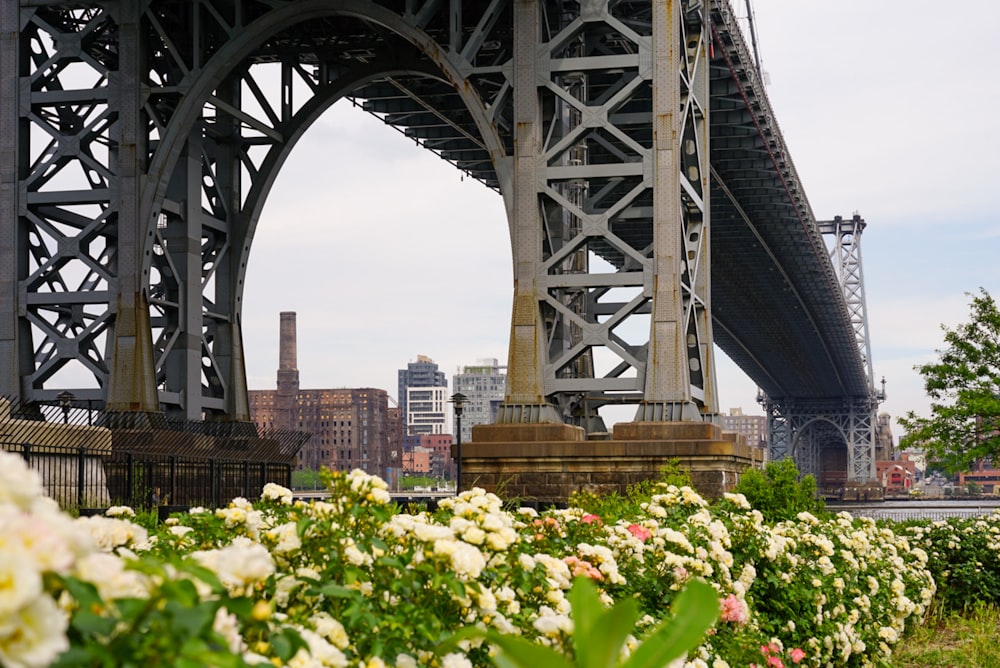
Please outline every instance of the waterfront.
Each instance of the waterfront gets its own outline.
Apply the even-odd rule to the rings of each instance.
[[[950,500],[937,498],[920,500],[894,500],[870,503],[854,503],[840,502],[827,504],[827,510],[834,512],[846,511],[855,516],[870,517],[874,519],[890,519],[900,521],[914,519],[942,520],[952,517],[966,517],[987,515],[1000,509],[1000,498],[989,498]]]

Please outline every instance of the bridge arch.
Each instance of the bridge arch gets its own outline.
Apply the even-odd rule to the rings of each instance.
[[[380,80],[418,77],[449,86],[465,107],[478,134],[469,137],[481,145],[493,163],[498,185],[509,181],[498,166],[507,153],[481,98],[460,72],[470,68],[459,53],[445,50],[413,20],[368,2],[311,0],[268,13],[221,47],[192,78],[186,95],[171,115],[168,128],[153,154],[150,173],[170,175],[150,182],[142,200],[146,227],[143,272],[149,293],[154,368],[147,376],[155,379],[158,401],[193,419],[214,414],[240,420],[249,420],[242,350],[241,312],[246,269],[256,225],[268,194],[286,158],[308,128],[335,102]],[[387,42],[370,62],[336,71],[317,65],[311,82],[296,53],[277,58],[282,74],[280,81],[254,76],[263,67],[258,50],[305,24],[346,17],[378,26]],[[201,266],[194,268],[186,254],[197,236],[201,246]],[[258,108],[255,113],[246,110],[238,98],[247,91]],[[171,253],[171,245],[183,239],[183,253]],[[342,37],[334,33],[323,36],[334,41]],[[304,92],[304,99],[291,100]]]
[[[848,480],[847,472],[852,470],[853,460],[852,448],[849,447],[850,435],[847,426],[830,417],[820,416],[806,419],[796,429],[791,446],[791,454],[801,474],[813,474],[820,489],[836,489],[843,488]]]

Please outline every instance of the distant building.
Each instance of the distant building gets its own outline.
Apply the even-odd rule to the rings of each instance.
[[[725,431],[738,433],[744,436],[749,446],[767,449],[767,429],[766,416],[760,415],[744,415],[742,408],[732,408],[729,415],[721,415],[722,426]]]
[[[902,461],[909,461],[914,463],[914,468],[917,474],[917,478],[919,479],[923,477],[927,468],[927,459],[926,455],[923,451],[910,449],[902,452],[900,458]]]
[[[407,368],[398,370],[398,386],[399,406],[403,416],[405,434],[442,434],[452,431],[448,428],[447,415],[448,387],[445,375],[429,357],[418,355],[417,361],[409,363]]]
[[[1000,461],[990,458],[981,458],[974,463],[971,471],[964,472],[959,474],[959,484],[964,486],[970,483],[975,483],[981,487],[983,492],[987,494],[1000,494]],[[978,439],[981,440],[988,437],[994,437],[998,435],[997,430],[984,426],[984,420],[980,417],[976,419]]]
[[[903,459],[897,460],[882,460],[876,461],[876,477],[883,487],[886,495],[904,495],[909,493],[916,479],[916,469],[915,462]]]
[[[965,486],[971,483],[975,483],[981,487],[983,493],[988,494],[1000,494],[1000,468],[990,459],[981,459],[976,461],[971,471],[959,473],[958,480],[959,485]]]
[[[403,453],[402,467],[403,473],[407,475],[426,476],[430,476],[431,472],[431,450],[417,446],[413,450]]]
[[[311,437],[299,451],[296,468],[316,470],[322,467],[345,471],[357,468],[386,479],[392,468],[401,466],[400,429],[388,405],[388,395],[385,390],[372,388],[301,390],[296,360],[296,313],[282,311],[280,319],[279,365],[276,390],[249,390],[251,419],[262,429],[289,429],[311,433]]]
[[[387,438],[389,450],[387,465],[388,469],[386,480],[392,489],[396,489],[397,485],[398,475],[405,470],[403,459],[402,441],[404,430],[402,411],[396,404],[387,408]],[[390,402],[396,403],[390,396]]]
[[[500,366],[496,358],[478,359],[475,365],[462,367],[461,373],[456,374],[453,378],[454,391],[466,396],[462,417],[462,442],[471,442],[471,431],[473,426],[483,424],[493,424],[498,407],[504,399],[506,387],[506,367]]]
[[[455,464],[451,456],[452,434],[410,434],[403,437],[403,447],[404,459],[409,458],[417,466],[420,461],[420,457],[425,453],[428,458],[428,476],[440,478],[454,479],[456,471]]]

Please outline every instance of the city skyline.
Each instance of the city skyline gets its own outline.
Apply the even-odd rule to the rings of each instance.
[[[771,102],[818,220],[858,213],[868,222],[862,245],[875,383],[886,378],[888,399],[880,409],[897,417],[912,409],[927,415],[928,402],[914,365],[933,360],[943,341],[940,325],[955,326],[968,319],[968,294],[982,287],[997,293],[1000,201],[990,156],[1000,154],[1000,138],[986,129],[996,95],[990,88],[989,28],[1000,18],[1000,7],[980,0],[970,3],[978,20],[966,27],[961,46],[942,53],[927,44],[946,42],[932,15],[899,0],[796,3],[757,0],[756,21]],[[449,376],[478,358],[495,357],[506,364],[512,285],[506,218],[501,197],[372,118],[339,102],[309,130],[281,172],[262,215],[248,265],[243,318],[249,387],[271,387],[277,367],[277,313],[285,309],[299,312],[302,387],[395,387],[395,371],[421,354],[434,359]],[[737,407],[759,414],[755,385],[721,355],[716,361],[721,412]]]

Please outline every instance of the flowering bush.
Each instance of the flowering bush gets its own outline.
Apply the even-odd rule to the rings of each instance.
[[[990,515],[979,517],[953,518],[935,521],[927,520],[911,521],[900,527],[899,531],[914,543],[923,546],[928,556],[928,567],[939,587],[940,600],[947,609],[964,610],[981,603],[1000,605],[1000,511],[995,509]]]
[[[69,519],[41,496],[41,486],[16,458],[3,455],[0,470],[0,662],[4,667],[150,665],[231,666],[259,665],[465,668],[488,665],[498,650],[497,636],[516,636],[571,658],[576,641],[569,593],[576,577],[593,581],[603,606],[626,601],[635,606],[638,623],[622,652],[629,653],[666,618],[689,581],[702,579],[714,589],[720,617],[705,641],[688,655],[683,666],[867,666],[885,660],[908,625],[918,622],[935,592],[925,553],[905,538],[846,514],[822,520],[808,513],[772,526],[738,494],[711,505],[688,486],[663,485],[649,489],[647,499],[609,519],[577,508],[538,513],[528,508],[508,513],[497,496],[475,488],[442,502],[436,512],[403,513],[392,504],[384,482],[361,472],[325,474],[330,500],[310,503],[294,502],[288,489],[268,484],[259,500],[235,499],[224,509],[193,508],[146,532],[120,507],[112,517]],[[452,638],[466,626],[479,632]]]

